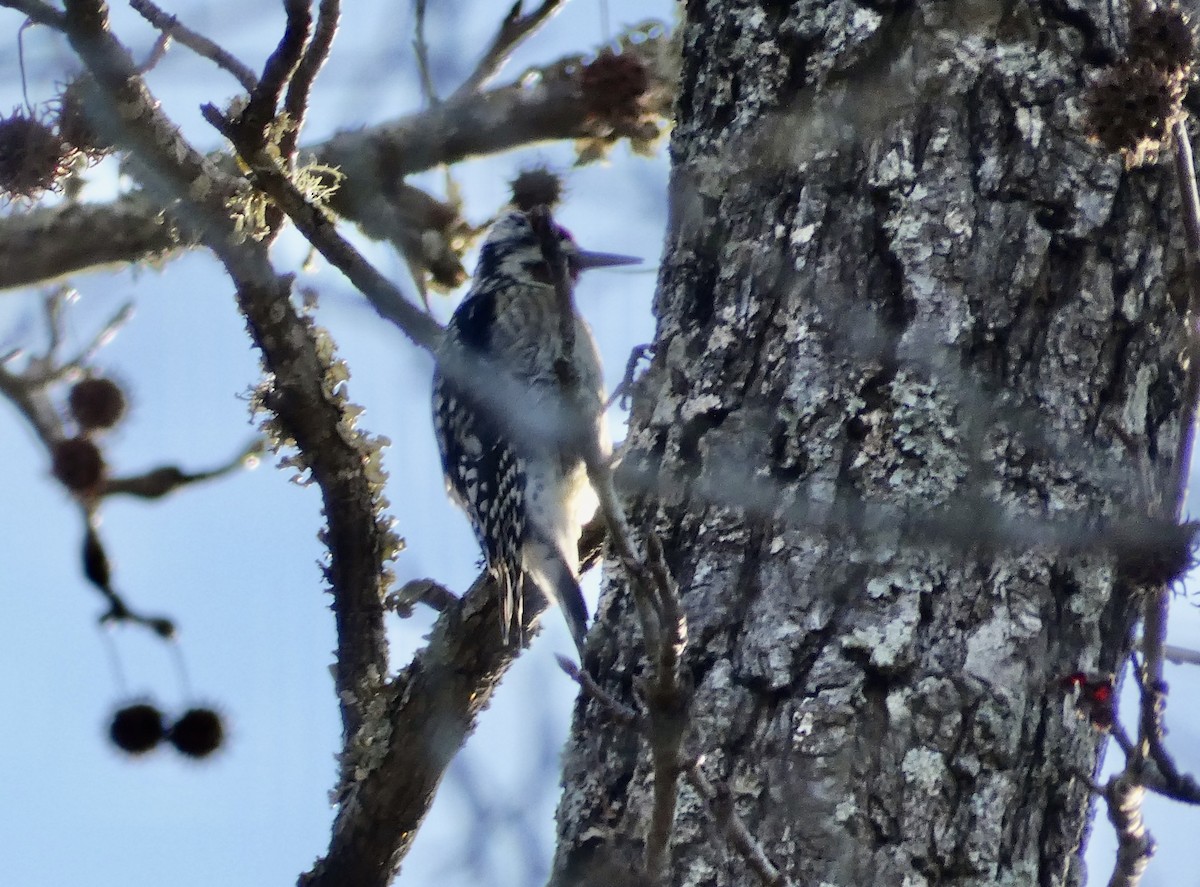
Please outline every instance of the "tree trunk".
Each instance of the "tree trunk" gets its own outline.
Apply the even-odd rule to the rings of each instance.
[[[639,489],[633,515],[656,526],[685,604],[690,633],[684,668],[695,685],[685,751],[704,755],[703,772],[731,790],[736,812],[793,885],[1079,884],[1090,788],[1104,739],[1059,688],[1064,674],[1119,672],[1130,647],[1139,596],[1110,545],[1116,529],[1146,517],[1182,474],[1184,292],[1173,174],[1168,164],[1129,170],[1086,137],[1086,79],[1115,58],[1126,23],[1105,18],[1111,5],[1058,2],[972,3],[726,2],[691,0],[683,33],[683,77],[673,144],[672,214],[658,297],[656,356],[637,389],[622,478]],[[645,742],[594,700],[581,698],[568,751],[553,884],[638,883],[653,780]],[[670,884],[757,885],[692,789],[681,784],[670,856]],[[646,660],[631,598],[612,567],[588,664],[603,688],[630,705]]]

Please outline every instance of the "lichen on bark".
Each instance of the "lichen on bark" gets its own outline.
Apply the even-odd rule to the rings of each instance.
[[[730,787],[738,813],[793,884],[1078,884],[1090,797],[1084,775],[1095,770],[1103,739],[1054,689],[1063,673],[1118,671],[1129,649],[1138,591],[1120,578],[1099,529],[1144,518],[1151,510],[1138,476],[1173,477],[1182,417],[1180,254],[1171,170],[1151,166],[1131,171],[1088,140],[1081,124],[1081,94],[1090,72],[1117,48],[1120,30],[1107,14],[1064,3],[722,3],[688,2],[682,82],[673,141],[672,215],[657,299],[656,359],[637,387],[624,460],[634,513],[656,525],[686,606],[691,640],[684,660],[695,689],[686,748],[705,757],[704,772]],[[638,871],[652,776],[644,744],[586,697],[579,704],[567,756],[553,884],[591,884]],[[714,828],[706,806],[683,787],[671,847],[671,884],[756,884],[756,879]],[[644,666],[632,603],[616,568],[609,571],[595,639],[597,680],[629,704]]]

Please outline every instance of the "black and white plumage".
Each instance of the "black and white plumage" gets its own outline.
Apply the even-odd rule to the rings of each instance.
[[[603,419],[604,393],[601,364],[591,332],[567,292],[571,322],[564,322],[562,293],[555,286],[556,279],[572,285],[584,268],[629,263],[637,260],[580,250],[544,209],[504,214],[493,226],[483,246],[472,286],[450,321],[438,352],[433,391],[434,423],[449,495],[467,514],[482,549],[486,566],[500,589],[500,612],[505,640],[522,625],[526,575],[551,600],[560,603],[582,659],[587,613],[578,582],[578,542],[582,526],[596,512],[597,500],[586,473],[585,454],[607,458],[612,449]],[[566,265],[561,273],[551,268],[555,261]],[[566,338],[574,339],[568,355]]]

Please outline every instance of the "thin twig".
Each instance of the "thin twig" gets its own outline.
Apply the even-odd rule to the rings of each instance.
[[[1110,735],[1128,760],[1134,753],[1134,744],[1122,725],[1115,718],[1109,729]]]
[[[1157,751],[1169,770],[1174,768],[1162,748],[1166,688],[1163,671],[1170,594],[1166,583],[1161,583],[1149,591],[1143,610],[1143,622],[1139,743],[1129,765],[1135,770],[1149,753]],[[1173,128],[1177,182],[1183,207],[1189,293],[1188,307],[1185,317],[1187,341],[1190,359],[1184,391],[1185,414],[1194,418],[1200,405],[1200,339],[1196,327],[1200,312],[1200,202],[1189,135],[1184,122],[1179,120]],[[1175,465],[1186,467],[1191,461],[1195,430],[1193,422],[1182,428]],[[1180,483],[1171,500],[1159,506],[1181,521],[1186,499],[1186,470],[1182,470]]]
[[[171,46],[173,38],[168,33],[160,33],[153,45],[145,60],[138,67],[138,71],[143,74],[152,71],[165,56]]]
[[[408,581],[399,589],[387,595],[384,601],[384,608],[404,618],[411,617],[417,603],[423,603],[439,613],[444,613],[459,602],[459,598],[445,587],[431,579],[423,578]]]
[[[321,0],[318,10],[318,16],[313,35],[289,83],[284,108],[291,121],[291,126],[284,134],[280,147],[281,155],[289,159],[289,166],[293,166],[298,139],[306,117],[310,93],[316,78],[328,58],[340,21],[340,0]]]
[[[35,23],[50,27],[60,31],[65,29],[66,21],[64,14],[39,0],[0,0],[0,6],[11,8],[24,14]]]
[[[97,531],[98,520],[92,508],[85,504],[82,508],[85,525],[85,532],[82,558],[85,576],[108,602],[108,610],[98,618],[101,626],[117,623],[135,624],[148,628],[161,638],[168,639],[175,637],[175,627],[173,621],[163,616],[149,616],[134,610],[112,586],[108,558]]]
[[[313,26],[310,0],[285,0],[286,24],[279,42],[265,63],[263,73],[240,117],[239,125],[244,130],[243,139],[252,142],[256,154],[266,144],[269,124],[275,119],[280,101],[289,82],[295,73],[310,39]]]
[[[655,533],[646,533],[647,558],[658,605],[661,634],[657,645],[647,651],[654,664],[644,688],[648,711],[651,752],[654,760],[654,800],[646,846],[647,870],[656,881],[662,881],[666,870],[666,858],[675,816],[678,780],[682,770],[680,752],[687,725],[688,707],[687,695],[681,683],[680,658],[686,643],[687,630],[676,587],[665,562],[660,542]]]
[[[558,319],[558,343],[560,352],[556,357],[556,370],[568,400],[578,399],[578,388],[580,381],[575,375],[576,312],[573,294],[573,285],[566,264],[566,258],[561,249],[559,230],[547,207],[539,206],[529,211],[527,215],[539,242],[541,252],[549,268],[551,283],[554,289]]]
[[[102,348],[107,345],[134,315],[134,304],[128,301],[120,308],[75,357],[58,363],[48,362],[37,372],[32,372],[25,375],[26,382],[31,385],[48,385],[62,380],[71,376],[90,364]]]
[[[1165,644],[1163,649],[1166,660],[1176,664],[1200,665],[1200,651],[1190,648],[1173,645],[1169,644]]]
[[[402,292],[376,269],[344,238],[338,233],[329,213],[307,200],[274,161],[250,153],[253,146],[234,143],[250,168],[256,185],[271,198],[275,205],[290,218],[300,232],[332,265],[340,270],[371,302],[381,316],[397,325],[413,342],[432,351],[442,334],[440,325],[405,298]],[[200,109],[208,121],[221,130],[225,125],[221,112],[210,104]],[[223,130],[233,139],[238,139],[242,133],[239,127],[237,131]]]
[[[627,409],[637,373],[637,366],[647,355],[652,353],[654,349],[653,344],[649,343],[634,346],[626,363],[625,371],[621,381],[613,391],[606,405],[606,410],[616,404],[623,409]]]
[[[164,11],[151,0],[129,0],[130,6],[154,27],[200,56],[209,60],[233,76],[247,92],[253,92],[259,82],[255,72],[218,44],[181,23],[177,17]]]
[[[428,106],[432,107],[441,103],[433,82],[428,47],[425,36],[426,0],[414,0],[414,39],[413,46],[423,93]]]
[[[734,809],[728,788],[723,784],[715,786],[705,777],[701,769],[704,757],[699,757],[681,768],[682,773],[704,801],[715,822],[720,826],[735,848],[766,887],[781,887],[789,882],[771,861]],[[601,687],[590,674],[565,657],[557,656],[559,667],[578,684],[585,695],[598,703],[615,721],[648,737],[651,729],[649,722],[636,711],[618,700]]]
[[[122,494],[147,499],[158,499],[185,486],[219,478],[248,466],[264,451],[264,440],[257,438],[248,444],[233,458],[215,468],[199,472],[186,472],[176,466],[163,466],[138,475],[103,480],[98,496],[105,496]]]
[[[687,700],[680,683],[679,656],[686,641],[686,627],[676,588],[655,539],[648,544],[652,566],[641,560],[622,505],[616,496],[608,460],[594,435],[595,417],[590,413],[576,361],[576,311],[568,266],[560,245],[560,230],[546,207],[539,205],[526,213],[538,242],[553,286],[558,314],[558,353],[555,357],[555,370],[564,407],[564,427],[585,429],[578,440],[589,479],[600,500],[600,508],[625,569],[643,627],[647,656],[652,666],[644,686],[648,711],[648,735],[653,768],[653,800],[645,846],[645,867],[652,883],[662,883],[675,815],[680,772],[680,749],[687,723]]]
[[[521,15],[522,1],[517,0],[503,20],[491,45],[473,72],[455,92],[451,99],[457,99],[479,90],[498,74],[518,44],[531,35],[563,7],[565,0],[546,0],[535,10],[527,15]]]
[[[703,759],[699,758],[684,769],[684,775],[698,794],[706,800],[715,820],[761,882],[768,887],[781,887],[789,882],[772,862],[741,819],[736,813],[728,787],[724,784],[715,787],[703,773],[701,767]]]
[[[597,683],[590,673],[565,656],[556,654],[556,659],[561,669],[580,686],[585,695],[599,702],[618,723],[644,733],[646,728],[644,720],[636,710],[618,700]]]
[[[617,495],[611,469],[604,458],[589,459],[588,470],[589,479],[599,499],[601,513],[609,529],[609,537],[628,576],[648,649],[655,649],[661,641],[663,629],[663,618],[656,595],[644,570],[633,537],[633,533]]]

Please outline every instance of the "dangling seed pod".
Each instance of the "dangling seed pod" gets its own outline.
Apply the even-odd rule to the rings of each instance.
[[[580,84],[586,109],[593,115],[606,120],[635,119],[642,113],[638,103],[648,90],[650,83],[648,72],[641,60],[631,53],[616,54],[609,50],[604,50],[589,64],[582,69],[580,76]]]
[[[76,494],[86,495],[96,490],[104,477],[105,463],[98,447],[84,436],[55,442],[52,449],[53,474],[63,485]]]
[[[49,126],[17,109],[12,115],[0,119],[0,191],[10,199],[34,200],[47,190],[54,188],[68,171],[74,152]]]
[[[57,106],[57,130],[63,140],[87,156],[89,160],[95,161],[112,151],[113,146],[100,135],[88,110],[95,105],[96,84],[90,75],[83,74],[69,82],[58,97]]]
[[[199,758],[207,757],[221,746],[224,736],[224,731],[220,715],[211,709],[198,707],[189,710],[169,729],[167,737],[177,750],[188,757]]]
[[[165,732],[162,714],[155,706],[147,703],[139,703],[120,708],[114,713],[110,723],[109,732],[111,741],[120,749],[132,755],[141,755],[153,749],[164,738]]]
[[[539,166],[520,171],[511,183],[512,204],[525,213],[538,205],[553,209],[562,198],[563,184],[560,176],[544,166]]]
[[[126,406],[126,400],[120,387],[111,380],[103,378],[88,378],[77,383],[71,388],[68,398],[68,404],[72,416],[84,431],[113,428],[123,416]]]

